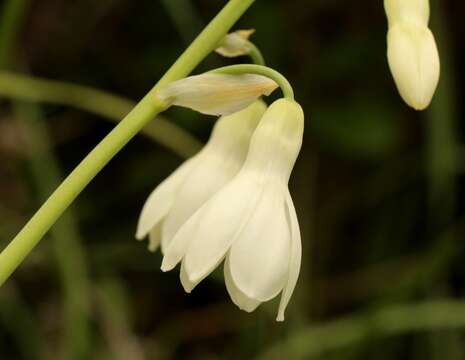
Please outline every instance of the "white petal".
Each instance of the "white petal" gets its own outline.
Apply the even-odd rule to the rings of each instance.
[[[162,237],[161,234],[161,224],[163,223],[159,223],[154,227],[152,228],[149,234],[149,245],[148,247],[149,251],[154,252],[160,247]]]
[[[273,298],[281,292],[287,279],[289,265],[291,236],[288,224],[285,205],[285,185],[273,182],[265,186],[261,195],[257,206],[249,220],[243,228],[231,247],[229,257],[232,279],[241,292],[249,298],[264,302]]]
[[[144,239],[155,225],[157,225],[166,215],[170,209],[177,195],[177,191],[184,181],[187,175],[196,164],[198,156],[198,154],[185,162],[153,191],[144,205],[142,212],[140,216],[136,234],[136,238],[140,240]]]
[[[429,105],[436,90],[440,75],[440,60],[434,37],[430,30],[426,27],[416,26],[408,24],[398,24],[389,29],[388,36],[388,59],[390,68],[400,94],[406,103],[417,110],[423,110]]]
[[[174,105],[186,107],[205,114],[214,115],[229,115],[245,108],[261,96],[271,94],[278,86],[276,82],[264,76],[252,74],[231,75],[227,74],[206,73],[199,75],[193,76],[173,82],[160,90],[159,96],[162,100],[169,101]]]
[[[210,272],[206,273],[201,277],[194,280],[190,279],[185,267],[185,263],[184,259],[181,263],[180,275],[180,279],[184,289],[187,293],[191,293],[194,288],[210,274]],[[212,267],[212,271],[216,268],[223,262],[223,258],[220,258],[218,262],[213,266]]]
[[[260,190],[259,183],[255,183],[245,176],[239,174],[228,184],[198,210],[181,228],[173,239],[163,259],[162,270],[166,271],[172,269],[185,256],[184,263],[190,281],[195,282],[205,277],[217,266],[228,250],[236,234],[250,216],[256,205],[257,194]]]
[[[286,285],[284,287],[281,297],[278,314],[277,321],[284,321],[284,316],[285,310],[289,302],[294,290],[300,273],[302,250],[300,229],[294,205],[289,191],[287,191],[286,198],[286,203],[288,214],[288,221],[290,222],[291,236],[291,240],[290,259],[288,277]]]
[[[180,276],[181,283],[184,289],[187,293],[191,293],[191,292],[196,286],[199,282],[191,282],[189,279],[185,270],[185,267],[183,263],[181,263]]]
[[[243,159],[228,159],[218,155],[221,154],[210,154],[207,156],[202,157],[202,163],[191,172],[187,181],[179,188],[178,197],[163,224],[163,239],[172,239],[175,234],[184,223],[209,199],[220,189],[236,175],[242,165]]]
[[[226,256],[224,267],[224,277],[227,290],[234,304],[238,306],[242,310],[247,312],[251,312],[255,310],[261,303],[260,301],[253,299],[249,298],[237,287],[232,278],[231,273],[230,267],[229,256]]]
[[[299,104],[288,99],[280,99],[276,101],[267,109],[255,131],[250,142],[249,151],[243,168],[249,171],[266,173],[266,177],[277,177],[281,178],[283,182],[288,183],[293,167],[301,148],[304,128],[304,114],[302,109]]]
[[[265,102],[259,100],[243,110],[228,116],[221,117],[215,125],[211,137],[199,156],[198,164],[189,174],[188,178],[179,189],[176,199],[163,224],[163,240],[162,247],[168,243],[183,224],[208,200],[237,174],[244,162],[249,148],[250,139],[266,108]]]

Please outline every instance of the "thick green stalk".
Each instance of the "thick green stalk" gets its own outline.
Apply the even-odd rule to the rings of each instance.
[[[0,284],[3,284],[61,215],[71,204],[79,194],[102,169],[147,123],[166,108],[167,104],[158,98],[157,93],[161,86],[186,76],[210,53],[238,19],[252,4],[255,0],[231,0],[194,41],[149,93],[134,108],[86,157],[55,191],[0,255]]]

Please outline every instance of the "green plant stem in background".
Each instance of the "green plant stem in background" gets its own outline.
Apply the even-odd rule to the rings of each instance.
[[[4,283],[50,228],[89,183],[118,152],[152,119],[166,108],[167,104],[158,99],[157,93],[160,87],[186,76],[214,49],[216,45],[226,34],[233,25],[252,4],[255,0],[230,0],[222,10],[193,42],[155,86],[136,106],[87,156],[54,192],[0,255],[0,284]]]
[[[197,33],[203,26],[201,19],[199,17],[195,7],[193,5],[191,0],[161,0],[162,5],[164,6],[167,12],[175,26],[177,30],[185,42],[188,43],[193,39],[193,35]]]
[[[18,349],[22,359],[40,359],[43,351],[43,337],[40,328],[40,323],[32,311],[30,306],[21,295],[20,291],[15,287],[13,281],[6,285],[0,293],[0,323],[2,330],[2,334],[7,334],[10,341],[9,348],[13,342]],[[6,345],[6,336],[0,340],[0,345]],[[1,346],[0,351],[3,360],[5,354]],[[27,331],[27,336],[24,335]]]
[[[397,336],[417,331],[435,331],[447,329],[465,329],[465,302],[457,301],[433,301],[428,303],[396,305],[390,306],[362,315],[347,317],[320,325],[313,325],[289,335],[288,339],[275,345],[262,355],[258,359],[280,359],[287,358],[295,360],[320,356],[329,351],[340,350],[349,346],[355,345],[366,340],[372,340],[378,338]]]
[[[290,100],[294,100],[294,92],[288,80],[281,74],[277,71],[271,68],[262,65],[244,64],[240,65],[235,65],[218,68],[211,71],[211,72],[216,73],[221,73],[234,75],[237,74],[251,73],[265,76],[275,81],[280,87],[283,93],[284,97]]]
[[[6,1],[2,7],[0,7],[1,14],[0,33],[0,68],[4,68],[8,66],[9,58],[16,41],[16,36],[21,26],[21,21],[17,20],[22,18],[30,0],[9,0],[11,1]]]
[[[58,269],[57,273],[61,279],[61,285],[64,296],[64,320],[63,343],[61,356],[67,359],[82,359],[88,357],[90,345],[90,300],[85,253],[81,245],[81,241],[74,216],[68,211],[51,231],[52,249],[54,253]],[[51,142],[48,136],[48,131],[43,122],[43,118],[39,107],[33,104],[25,104],[16,100],[13,104],[15,119],[24,136],[25,142],[25,151],[39,201],[45,200],[51,191],[62,179],[57,161],[51,149]],[[29,1],[19,0],[8,0],[1,14],[0,37],[0,68],[8,68],[13,65],[11,60],[17,43],[17,37],[27,11]],[[25,351],[33,351],[38,346],[29,346]],[[37,353],[34,357],[39,357]]]
[[[434,17],[432,17],[432,26],[437,41],[440,45],[441,65],[441,78],[438,88],[427,115],[427,130],[429,158],[430,182],[430,198],[431,222],[433,226],[433,231],[448,225],[455,212],[457,186],[455,177],[458,155],[458,142],[456,136],[457,127],[456,120],[458,118],[454,80],[455,80],[453,55],[449,53],[450,46],[447,31],[447,21],[442,8],[444,4],[440,1],[432,1],[431,6]]]
[[[90,299],[86,258],[75,219],[71,212],[66,212],[51,230],[50,237],[56,261],[64,295],[64,339],[63,350],[65,359],[82,359],[87,357],[90,343],[89,315],[90,311]],[[39,108],[31,104],[14,103],[17,122],[22,130],[26,143],[26,150],[29,160],[29,166],[40,201],[46,199],[51,190],[61,181],[62,177],[55,157],[50,147],[51,142]]]
[[[0,97],[26,101],[66,105],[98,115],[118,123],[125,115],[129,113],[136,103],[119,96],[85,86],[77,85],[59,81],[49,80],[0,70]],[[182,157],[190,157],[200,150],[202,144],[190,134],[161,116],[157,116],[154,122],[150,122],[142,129],[141,133],[163,145]]]
[[[98,287],[96,290],[96,307],[101,319],[102,327],[102,334],[105,339],[111,355],[111,359],[118,360],[141,360],[146,358],[142,341],[137,337],[132,329],[133,321],[131,311],[132,307],[131,298],[124,286],[116,277],[110,277],[108,276],[98,282]]]
[[[451,25],[448,17],[445,13],[445,2],[438,0],[431,0],[431,7],[432,19],[431,25],[437,41],[441,58],[441,77],[435,97],[427,114],[428,125],[427,132],[428,140],[430,180],[430,216],[429,221],[430,233],[434,233],[449,225],[456,217],[458,192],[458,180],[456,176],[456,167],[459,160],[458,146],[459,142],[457,134],[459,120],[455,79],[458,73],[452,46],[449,31]],[[451,360],[462,359],[464,350],[463,339],[459,339],[453,334],[445,332],[436,336],[430,336],[429,354],[432,360],[439,360],[446,359]],[[449,296],[453,292],[446,280],[448,276],[447,267],[445,267],[436,283],[428,289],[431,296],[442,297]],[[462,237],[454,237],[451,244],[462,244]],[[440,251],[435,257],[443,257]]]

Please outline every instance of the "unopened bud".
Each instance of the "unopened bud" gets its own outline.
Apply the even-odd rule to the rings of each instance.
[[[228,115],[244,109],[251,104],[258,98],[263,95],[269,95],[279,86],[276,82],[265,76],[253,74],[246,74],[234,75],[214,73],[204,73],[206,74],[188,77],[184,79],[176,81],[166,86],[159,91],[159,96],[162,100],[167,101],[174,105],[190,108],[199,112],[210,115]]]
[[[230,58],[247,55],[250,51],[250,44],[248,40],[249,38],[255,31],[253,28],[249,30],[239,30],[229,34],[225,37],[220,47],[218,47],[215,51],[222,56]]]
[[[388,20],[390,26],[396,23],[403,22],[416,23],[420,25],[427,26],[429,21],[430,11],[429,0],[385,0],[384,4]]]
[[[387,40],[388,48],[388,60],[390,68],[400,94],[407,104],[417,110],[422,110],[428,107],[436,90],[440,75],[440,60],[434,36],[427,26],[429,18],[429,5],[428,0],[385,0],[385,8],[389,23],[389,28]]]

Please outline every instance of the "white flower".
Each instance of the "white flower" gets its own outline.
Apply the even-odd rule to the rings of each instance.
[[[387,56],[390,68],[400,94],[406,103],[417,110],[422,110],[428,107],[436,90],[440,75],[440,60],[434,36],[428,27],[429,15],[429,0],[385,0],[385,8],[389,24],[389,29],[387,38],[388,50]]]
[[[228,115],[234,113],[243,109],[252,103],[262,95],[269,95],[279,86],[276,82],[265,76],[253,74],[246,74],[234,75],[214,73],[207,73],[189,77],[171,83],[160,90],[158,94],[161,100],[171,102],[171,104],[189,108],[202,113],[212,115]]]
[[[180,226],[206,201],[237,174],[244,162],[252,134],[266,109],[265,103],[259,100],[240,112],[220,118],[215,125],[210,140],[198,154],[183,164],[169,177],[154,190],[144,205],[139,221],[136,238],[142,241],[148,234],[150,237],[149,250],[154,251],[161,245],[163,251]]]
[[[220,46],[215,51],[219,54],[225,57],[231,58],[245,55],[249,54],[251,49],[250,44],[248,40],[251,35],[256,31],[251,29],[249,30],[239,30],[234,32],[227,35]]]
[[[252,138],[248,155],[244,165],[236,177],[200,208],[179,230],[166,250],[162,265],[162,271],[172,270],[181,260],[181,282],[188,293],[226,258],[224,269],[226,286],[234,303],[240,308],[246,311],[252,311],[262,303],[275,297],[282,292],[277,321],[284,321],[284,312],[295,287],[300,270],[301,254],[300,231],[293,203],[288,188],[289,177],[301,147],[304,122],[303,112],[298,104],[290,100],[282,99],[272,104],[263,117]]]

